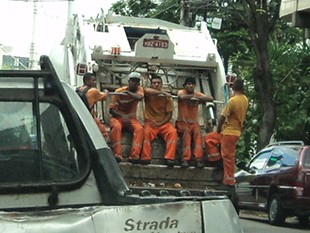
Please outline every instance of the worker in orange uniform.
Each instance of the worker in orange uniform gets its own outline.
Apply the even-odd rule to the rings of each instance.
[[[141,159],[141,164],[149,164],[151,160],[151,143],[155,138],[158,134],[165,140],[166,144],[166,149],[164,157],[169,168],[174,166],[175,153],[176,149],[177,135],[176,129],[170,121],[172,116],[173,108],[173,101],[171,97],[171,94],[164,91],[162,91],[162,78],[154,74],[151,79],[151,83],[150,88],[144,88],[145,100],[145,109],[144,116],[145,120],[144,129],[144,139],[142,152]]]
[[[204,166],[202,159],[203,155],[202,142],[202,136],[200,126],[198,122],[198,108],[199,104],[213,101],[213,96],[207,96],[200,92],[195,92],[196,83],[195,78],[188,77],[185,81],[183,85],[184,89],[178,91],[178,117],[176,123],[176,127],[178,132],[182,134],[182,159],[181,168],[185,168],[189,167],[189,161],[191,158],[191,153],[192,151],[191,146],[193,141],[194,147],[193,154],[194,154],[197,168],[203,168]]]
[[[139,122],[136,117],[137,107],[138,103],[143,99],[144,95],[143,89],[140,85],[141,74],[137,72],[133,72],[129,74],[128,86],[126,86],[116,89],[115,93],[112,98],[110,105],[110,112],[112,116],[110,120],[110,125],[111,129],[110,136],[111,143],[115,158],[119,162],[123,160],[121,146],[122,129],[125,128],[133,133],[133,138],[131,152],[129,159],[130,162],[135,163],[139,161],[143,140],[143,127]]]
[[[212,163],[219,167],[222,167],[222,164],[220,152],[220,142],[218,138],[218,134],[216,133],[211,133],[205,139],[205,145],[207,153],[207,160]],[[226,76],[226,82],[224,86],[225,96],[225,104],[234,94],[233,89],[232,89],[234,81],[235,81],[237,77],[235,73],[228,73]]]
[[[240,138],[243,125],[246,115],[248,107],[248,99],[244,93],[244,85],[242,79],[236,79],[233,84],[232,88],[234,92],[234,96],[229,99],[219,118],[216,132],[209,133],[205,137],[205,142],[207,153],[212,153],[216,152],[220,147],[220,156],[217,157],[217,160],[214,155],[213,161],[219,160],[222,156],[223,162],[224,173],[223,182],[223,187],[220,187],[230,191],[234,190],[235,178],[234,179],[235,167],[235,155],[236,145],[239,138]]]
[[[86,93],[87,100],[89,109],[91,114],[93,117],[103,136],[106,140],[108,139],[108,135],[105,126],[103,122],[97,118],[97,115],[95,109],[95,105],[98,101],[102,101],[107,99],[109,92],[108,90],[104,90],[104,92],[100,92],[100,91],[96,89],[96,79],[93,73],[85,73],[83,77],[83,86],[79,87],[82,92],[84,89],[89,88],[89,89]]]

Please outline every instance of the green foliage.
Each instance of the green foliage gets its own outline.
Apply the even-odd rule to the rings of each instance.
[[[170,0],[159,2],[160,1],[144,0],[127,0],[129,1],[124,0],[120,0],[112,5],[111,10],[116,14],[125,16],[146,17],[152,18],[156,18],[169,21],[175,23],[179,23],[180,15],[180,6],[178,2],[174,0]]]
[[[152,12],[156,9],[157,5],[154,1],[150,0],[127,0],[129,1],[124,0],[120,0],[112,5],[111,10],[115,13],[119,15],[130,16],[143,17],[147,16],[150,12]]]
[[[310,122],[309,115],[310,107],[309,100],[310,100],[308,88],[310,84],[310,72],[308,67],[310,67],[310,48],[302,43],[303,33],[300,29],[288,27],[285,23],[279,21],[271,38],[268,47],[270,61],[270,65],[272,69],[274,84],[274,99],[276,106],[277,117],[274,135],[274,140],[302,140],[309,145],[309,128]]]
[[[268,44],[268,56],[270,60],[270,65],[274,83],[274,99],[276,106],[276,112],[277,118],[273,138],[278,141],[285,140],[303,140],[306,144],[310,144],[310,119],[309,115],[310,111],[310,98],[309,94],[310,78],[310,48],[302,45],[302,35],[299,29],[289,27],[279,23],[274,33],[272,34]],[[244,52],[237,52],[231,58],[234,67],[234,71],[238,76],[246,81],[246,92],[250,102],[249,109],[241,138],[238,143],[237,152],[237,159],[241,160],[245,160],[255,154],[255,144],[257,140],[257,133],[261,123],[261,112],[262,105],[258,97],[258,93],[254,90],[254,86],[252,74],[252,67],[254,67],[256,59],[251,50]]]
[[[4,66],[0,67],[2,70],[9,70],[16,69],[12,66],[10,65],[2,65]]]
[[[158,4],[154,10],[154,11],[151,12],[147,14],[147,17],[153,18],[157,18],[171,22],[175,23],[179,23],[180,19],[180,5],[177,1],[173,0],[165,0],[167,1],[162,1],[162,3]]]
[[[285,44],[277,50],[282,50],[283,52],[280,57],[277,57],[272,60],[275,83],[275,89],[274,98],[277,105],[277,114],[278,118],[276,122],[276,128],[274,136],[275,140],[303,140],[305,143],[310,144],[309,132],[310,120],[309,114],[310,110],[310,98],[309,94],[310,78],[310,48],[308,47],[303,48],[300,44],[293,46]]]

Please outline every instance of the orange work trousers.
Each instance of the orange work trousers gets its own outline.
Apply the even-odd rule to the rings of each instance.
[[[200,126],[198,123],[194,123],[190,124],[182,121],[176,121],[176,127],[178,132],[182,134],[182,161],[189,160],[191,159],[191,147],[192,143],[194,144],[193,153],[197,161],[202,160],[203,155],[202,144],[202,138]]]
[[[105,139],[106,140],[108,140],[108,135],[104,124],[96,117],[94,117],[95,122],[97,125],[100,131]]]
[[[222,135],[221,140],[221,155],[223,159],[224,175],[223,179],[223,183],[229,185],[234,185],[235,183],[235,177],[234,179],[235,171],[235,157],[236,145],[239,138],[239,136],[229,135]]]
[[[205,143],[205,147],[207,156],[207,160],[211,162],[217,161],[221,159],[220,150],[221,134],[216,132],[212,132],[207,134],[206,134],[204,138]]]
[[[136,118],[132,118],[128,121],[125,122],[124,120],[113,117],[112,117],[110,121],[110,125],[111,129],[110,136],[111,144],[114,154],[120,157],[122,157],[121,141],[122,133],[122,129],[125,128],[130,131],[133,135],[132,145],[131,152],[129,159],[135,159],[135,158],[139,159],[142,147],[143,139],[143,128],[142,126]]]
[[[208,155],[212,155],[207,157],[209,161],[214,161],[218,160],[222,157],[223,161],[224,175],[223,180],[223,184],[232,185],[236,184],[235,183],[235,177],[234,179],[235,171],[235,157],[236,145],[239,138],[239,136],[231,135],[222,135],[216,132],[208,133],[205,137],[205,144]],[[219,151],[219,144],[220,146],[220,154]],[[219,156],[216,155],[218,152]]]
[[[166,144],[166,149],[165,153],[164,158],[168,160],[174,160],[175,156],[177,137],[177,133],[175,127],[169,122],[168,122],[161,126],[157,127],[152,127],[150,121],[145,121],[144,128],[144,139],[142,151],[141,160],[151,160],[151,143],[155,138],[158,134],[165,140]]]

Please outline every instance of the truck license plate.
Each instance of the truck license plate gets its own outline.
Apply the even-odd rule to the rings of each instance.
[[[160,48],[168,48],[169,43],[168,40],[156,39],[144,39],[143,42],[143,47],[147,47]]]

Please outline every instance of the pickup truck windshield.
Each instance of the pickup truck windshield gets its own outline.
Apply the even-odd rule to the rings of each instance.
[[[28,183],[43,184],[72,181],[76,179],[80,176],[80,170],[85,171],[85,166],[83,169],[83,163],[79,161],[75,146],[60,109],[56,105],[45,102],[39,104],[40,122],[38,125],[33,102],[19,102],[5,101],[0,103],[0,169],[1,173],[0,180],[0,186],[4,184]]]

